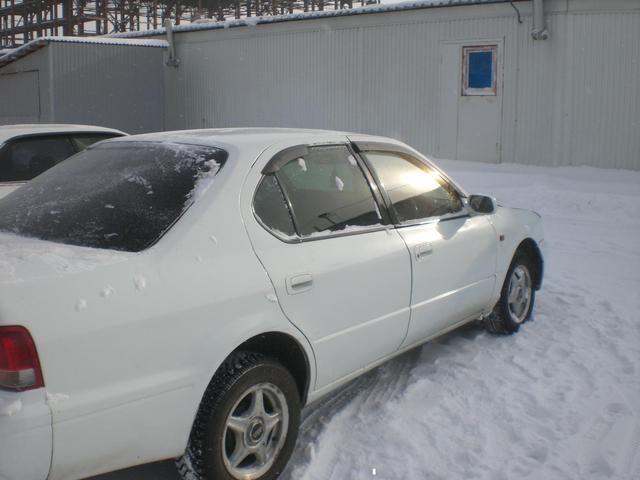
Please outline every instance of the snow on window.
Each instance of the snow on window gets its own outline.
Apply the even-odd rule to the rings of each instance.
[[[155,243],[175,222],[187,208],[210,188],[214,177],[226,160],[228,154],[221,149],[177,144],[133,141],[129,142],[99,144],[82,152],[41,175],[28,184],[4,198],[0,208],[0,231],[74,245],[129,251],[140,251]]]
[[[307,170],[307,168],[305,160],[302,158],[298,158],[298,163],[303,172],[306,172]]]
[[[339,191],[343,191],[344,189],[344,183],[340,177],[336,176],[335,178],[335,182],[336,186]]]

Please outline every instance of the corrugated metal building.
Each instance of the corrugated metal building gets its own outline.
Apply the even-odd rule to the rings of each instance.
[[[29,123],[70,123],[91,124],[116,128],[132,133],[164,129],[164,110],[163,51],[167,45],[164,40],[96,39],[69,37],[49,37],[34,41],[0,58],[0,124]]]
[[[178,68],[152,66],[157,56],[142,68],[124,67],[131,81],[148,72],[160,75],[163,90],[164,129],[240,126],[288,126],[327,128],[381,134],[402,139],[425,152],[445,158],[544,165],[587,165],[640,170],[640,0],[544,0],[544,24],[549,38],[536,40],[532,1],[431,0],[422,2],[221,23],[183,25],[174,29],[176,54],[180,62]],[[129,108],[123,102],[121,116],[102,123],[131,131],[139,131],[127,127]],[[153,117],[141,129],[159,129]],[[153,38],[164,38],[164,30],[144,34]],[[105,81],[104,95],[114,92]],[[0,69],[1,77],[13,62]],[[87,117],[67,118],[78,123]],[[0,123],[7,121],[0,111]]]

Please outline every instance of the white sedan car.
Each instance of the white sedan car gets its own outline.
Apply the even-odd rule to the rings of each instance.
[[[51,167],[98,141],[127,135],[123,132],[109,128],[86,125],[58,124],[21,124],[17,125],[0,125],[0,199],[9,193]]]
[[[165,458],[177,458],[184,478],[220,480],[275,479],[284,468],[295,442],[301,407],[392,357],[470,321],[481,319],[492,332],[513,333],[529,318],[543,272],[541,220],[535,212],[498,207],[490,196],[470,195],[416,150],[389,138],[323,131],[276,129],[190,130],[133,136],[101,142],[62,163],[0,201],[0,371],[0,480],[71,480]]]

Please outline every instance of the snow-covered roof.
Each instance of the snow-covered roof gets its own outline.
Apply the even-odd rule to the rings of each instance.
[[[112,133],[126,135],[125,133],[118,130],[109,128],[89,125],[65,124],[17,124],[13,125],[0,125],[0,144],[11,138],[34,134],[48,134],[71,133]]]
[[[90,44],[111,45],[149,47],[155,47],[166,48],[168,45],[165,40],[147,39],[134,39],[105,37],[107,36],[94,37],[46,36],[36,39],[15,49],[10,50],[7,54],[0,56],[0,67],[5,65],[27,55],[32,52],[52,43],[71,43]]]
[[[215,128],[148,133],[118,138],[117,141],[142,141],[180,143],[215,146],[222,144],[243,145],[261,145],[264,149],[267,145],[299,138],[302,144],[311,137],[325,136],[329,134],[348,135],[348,133],[328,130],[293,128],[251,127],[247,128]]]
[[[411,0],[395,3],[377,4],[347,9],[304,12],[274,16],[252,17],[221,21],[209,20],[199,20],[193,23],[173,26],[173,32],[187,32],[218,29],[261,25],[266,24],[336,17],[393,12],[419,9],[502,3],[510,3],[510,0]],[[135,38],[165,35],[167,30],[162,27],[154,30],[137,31],[109,34],[113,38]]]

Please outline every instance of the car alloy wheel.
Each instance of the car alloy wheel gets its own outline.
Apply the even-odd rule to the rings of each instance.
[[[525,265],[520,264],[512,271],[508,287],[507,300],[508,310],[512,320],[517,324],[521,324],[527,319],[532,296],[532,285],[531,276],[528,269]]]
[[[222,443],[223,461],[227,470],[232,477],[239,480],[251,480],[259,478],[272,467],[285,442],[288,429],[289,415],[286,398],[280,389],[272,383],[262,383],[253,386],[242,393],[233,407],[225,422],[225,430],[221,439]]]

